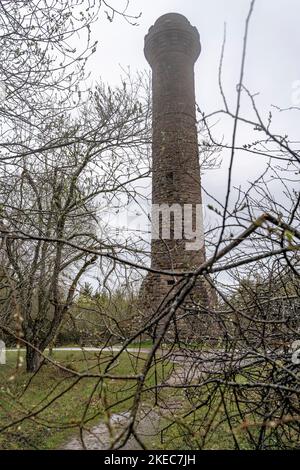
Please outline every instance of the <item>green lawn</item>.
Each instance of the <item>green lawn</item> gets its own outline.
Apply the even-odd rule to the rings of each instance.
[[[140,374],[146,358],[146,354],[129,352],[123,352],[111,365],[109,371],[110,377],[101,380],[97,377],[88,377],[72,375],[70,371],[82,374],[100,375],[111,360],[113,353],[77,352],[55,351],[51,359],[70,370],[63,370],[48,362],[35,374],[27,374],[23,366],[16,368],[17,353],[7,351],[7,365],[0,365],[0,449],[59,449],[72,437],[78,435],[79,427],[83,422],[87,428],[100,421],[105,423],[110,414],[131,410],[137,381],[129,378]],[[278,396],[268,395],[263,405],[261,401],[261,391],[257,389],[245,389],[236,401],[235,391],[225,384],[221,386],[213,383],[193,388],[161,387],[155,394],[155,382],[164,383],[174,365],[170,361],[163,365],[158,358],[158,364],[149,371],[141,399],[145,407],[160,415],[159,428],[156,436],[149,441],[149,446],[154,449],[255,449],[261,431],[265,412],[263,407],[268,407],[273,399],[276,406],[280,405]],[[265,427],[265,443],[274,449],[278,448],[276,432],[282,430],[284,440],[296,448],[300,445],[298,427],[285,422],[278,427]],[[269,369],[245,368],[243,374],[234,376],[237,383],[244,384],[255,380],[267,380]]]
[[[13,426],[0,432],[0,449],[55,449],[60,447],[69,437],[77,433],[79,425],[83,418],[87,424],[91,424],[104,418],[104,410],[109,409],[110,414],[130,409],[136,385],[136,380],[124,380],[114,379],[113,376],[131,376],[139,373],[144,363],[145,355],[139,354],[139,359],[133,354],[123,353],[109,371],[112,378],[101,381],[97,378],[84,377],[80,379],[50,364],[44,365],[36,375],[26,373],[23,366],[16,370],[16,353],[7,352],[7,364],[0,366],[0,429],[13,422],[20,421]],[[53,354],[52,359],[72,370],[96,374],[102,373],[111,357],[111,353],[101,353],[85,352],[62,352],[58,351]],[[150,385],[154,382],[154,375],[151,371],[146,383]],[[146,393],[143,401],[152,400],[152,395]],[[88,412],[84,414],[88,404]]]

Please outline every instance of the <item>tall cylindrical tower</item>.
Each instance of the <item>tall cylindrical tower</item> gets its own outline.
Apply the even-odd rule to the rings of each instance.
[[[151,264],[154,269],[181,271],[189,269],[202,263],[205,259],[204,242],[200,246],[195,244],[195,249],[187,249],[186,242],[185,219],[186,215],[185,207],[192,206],[192,229],[196,229],[196,208],[201,208],[201,186],[195,108],[194,65],[201,51],[199,33],[182,14],[170,13],[160,17],[150,29],[145,38],[145,56],[152,69],[153,123],[152,164],[152,206],[158,208],[163,205],[177,210],[169,211],[170,221],[170,237],[162,237],[162,226],[167,223],[166,214],[160,213],[160,228],[158,236],[152,237],[151,246]],[[167,294],[176,280],[164,275],[148,274],[144,282],[142,290],[145,303],[153,309]],[[202,283],[197,289],[198,297],[206,297]],[[180,218],[182,227],[177,231]]]

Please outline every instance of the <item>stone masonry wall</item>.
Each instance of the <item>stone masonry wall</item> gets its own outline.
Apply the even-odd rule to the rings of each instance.
[[[201,46],[198,32],[184,16],[174,13],[161,16],[150,29],[145,39],[145,55],[152,69],[153,119],[152,168],[152,204],[179,204],[183,208],[184,204],[201,204],[201,187],[195,110],[194,64],[200,54]],[[204,247],[195,251],[186,251],[185,240],[174,240],[172,224],[170,240],[151,240],[151,268],[162,270],[191,271],[193,267],[198,266],[205,260],[205,251]],[[149,316],[168,296],[168,292],[173,289],[176,278],[160,274],[148,274],[143,282],[141,293],[144,315]],[[197,314],[193,307],[189,316],[181,310],[177,315],[182,317],[178,325],[181,335],[192,339],[202,329],[201,322],[197,324]],[[193,297],[205,307],[209,302],[209,290],[207,284],[200,279],[187,302],[188,305]],[[193,227],[195,228],[195,212],[193,208]]]

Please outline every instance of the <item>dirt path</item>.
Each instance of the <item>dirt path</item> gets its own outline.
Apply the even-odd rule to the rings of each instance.
[[[160,432],[161,418],[165,415],[169,415],[176,412],[181,406],[183,402],[171,396],[168,399],[155,408],[150,409],[149,406],[142,406],[138,416],[137,423],[135,428],[137,436],[146,446],[151,448],[151,444]],[[102,450],[109,449],[112,441],[113,443],[128,423],[130,416],[130,412],[126,412],[118,414],[113,414],[110,418],[109,428],[104,422],[100,422],[89,431],[84,431],[83,436],[84,443],[87,450]],[[193,366],[186,369],[181,365],[175,367],[165,383],[169,385],[182,384],[193,381],[197,376],[196,370]],[[63,450],[83,450],[82,442],[79,437],[73,437],[67,444],[62,447]],[[127,442],[121,449],[124,450],[138,450],[142,449],[140,444],[132,435]]]
[[[61,347],[53,348],[52,351],[55,352],[79,352],[77,351],[84,352],[118,352],[122,350],[122,348],[120,347],[115,346],[111,347],[105,347],[101,348],[93,347],[82,347],[84,348],[76,347]],[[147,354],[151,350],[148,348],[128,348],[123,350],[126,352],[139,353]],[[24,351],[27,349],[23,348],[10,348],[5,350],[7,351],[5,352],[11,352]],[[49,351],[49,348],[47,348],[43,351]]]
[[[113,432],[110,434],[108,426],[104,423],[100,423],[92,428],[90,431],[84,431],[83,436],[84,443],[87,450],[102,450],[109,449],[112,441],[113,443],[121,431],[127,426],[130,415],[129,411],[122,413],[112,415],[110,419],[110,428]],[[139,438],[145,445],[150,446],[153,439],[157,434],[159,430],[159,424],[160,418],[159,414],[152,410],[148,409],[142,409],[139,414],[138,423],[136,427],[136,432]],[[62,449],[65,450],[83,450],[82,442],[79,437],[75,437],[68,442]],[[140,450],[143,448],[136,439],[132,436],[121,449],[124,450]]]
[[[179,353],[171,355],[169,359],[174,365],[171,373],[164,383],[170,386],[189,384],[202,379],[212,372],[219,372],[225,367],[231,366],[232,360],[226,360],[222,351],[216,352],[208,352],[197,355],[189,356]],[[161,418],[165,416],[169,416],[177,412],[182,407],[182,400],[171,393],[165,401],[155,408],[150,409],[146,405],[142,405],[137,421],[135,429],[138,437],[146,446],[151,448],[151,444],[161,431]],[[90,431],[84,431],[83,437],[87,450],[104,450],[110,448],[111,442],[115,441],[122,431],[127,426],[130,415],[129,411],[124,413],[111,415],[109,426],[102,422],[93,427]],[[66,450],[82,450],[83,447],[79,437],[74,437],[62,448]],[[122,448],[124,450],[137,450],[142,448],[138,441],[132,436]],[[150,352],[146,348],[137,352]],[[241,366],[241,360],[237,361]],[[135,352],[132,348],[130,351]],[[112,432],[110,434],[109,427]]]

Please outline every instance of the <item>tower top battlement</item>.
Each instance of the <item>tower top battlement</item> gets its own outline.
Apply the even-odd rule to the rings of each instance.
[[[147,60],[152,68],[161,58],[163,61],[166,56],[173,52],[177,53],[181,53],[189,57],[194,63],[197,59],[201,51],[201,47],[199,33],[196,27],[192,26],[186,17],[177,13],[168,13],[158,18],[145,37],[145,43],[144,52]]]

